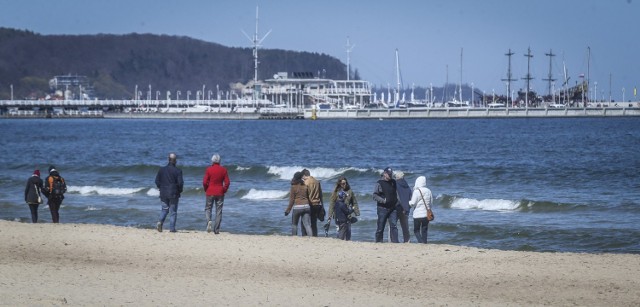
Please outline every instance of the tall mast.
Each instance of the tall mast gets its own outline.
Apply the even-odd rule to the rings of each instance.
[[[552,57],[556,55],[555,54],[554,55],[552,51],[551,48],[549,53],[545,53],[545,55],[549,57],[549,68],[548,77],[545,79],[541,79],[544,81],[548,81],[548,85],[549,95],[553,94],[552,93],[551,91],[552,87],[552,82],[557,80],[555,79],[553,79],[552,72]]]
[[[346,44],[347,52],[347,81],[351,80],[350,79],[350,54],[355,46],[356,45],[351,45],[350,42],[349,37],[347,37],[347,46]]]
[[[395,51],[396,57],[396,71],[397,85],[397,89],[398,101],[401,99],[399,99],[401,84],[400,70],[399,61],[399,56],[397,47]]]
[[[528,95],[530,90],[530,82],[533,78],[531,77],[530,70],[530,61],[533,56],[531,53],[530,47],[529,46],[527,54],[523,55],[528,58],[527,59],[527,76],[521,79],[526,80],[526,87],[525,102],[525,106],[528,107],[529,105],[528,99]]]
[[[462,102],[462,77],[463,71],[462,67],[463,63],[462,59],[463,57],[463,48],[461,48],[460,59],[460,75],[459,92],[459,101]]]
[[[588,52],[587,65],[588,63],[587,76],[587,84],[586,84],[587,100],[588,100],[589,89],[590,83],[590,47],[588,46],[587,48]],[[586,104],[583,106],[586,107]]]
[[[255,31],[253,37],[254,38],[249,37],[243,30],[243,34],[252,42],[253,46],[254,68],[254,84],[256,84],[258,80],[258,63],[259,65],[258,56],[258,50],[264,40],[271,32],[271,30],[269,30],[260,40],[258,37],[258,25],[259,17],[258,11],[259,13],[258,6],[256,8],[256,16]]]
[[[509,98],[511,94],[511,82],[517,80],[512,78],[511,65],[511,57],[516,53],[513,53],[510,48],[508,51],[509,52],[504,55],[508,56],[508,65],[507,78],[501,80],[507,82],[507,105],[508,107]]]

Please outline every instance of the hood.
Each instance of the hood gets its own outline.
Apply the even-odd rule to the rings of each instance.
[[[421,176],[416,179],[414,189],[421,187],[426,187],[426,178],[425,176]]]

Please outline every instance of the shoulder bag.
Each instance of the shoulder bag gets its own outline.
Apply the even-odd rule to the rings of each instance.
[[[424,198],[423,194],[419,188],[418,189],[419,193],[420,191],[421,197],[422,199],[426,209],[427,209],[427,219],[428,221],[432,221],[436,218],[435,217],[433,213],[432,210],[427,208],[425,199]],[[431,194],[431,196],[430,201],[433,202],[433,198]]]

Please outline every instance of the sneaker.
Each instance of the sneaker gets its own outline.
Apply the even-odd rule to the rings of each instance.
[[[207,232],[210,233],[212,232],[212,221],[208,221],[207,226]]]
[[[163,226],[161,222],[157,222],[156,228],[158,232],[162,232],[162,228]]]

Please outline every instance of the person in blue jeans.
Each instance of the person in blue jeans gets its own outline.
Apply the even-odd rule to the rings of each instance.
[[[165,166],[160,168],[157,174],[155,181],[156,185],[160,192],[159,196],[162,202],[162,209],[156,227],[157,231],[162,232],[164,222],[168,214],[169,215],[170,223],[170,232],[176,232],[176,225],[178,204],[180,196],[183,190],[184,181],[183,180],[182,171],[176,167],[177,159],[177,155],[174,153],[170,153],[168,159],[168,164]]]
[[[393,170],[388,166],[383,172],[380,180],[377,181],[373,194],[373,198],[377,204],[377,228],[375,234],[375,243],[383,242],[383,236],[385,225],[388,222],[390,226],[390,238],[392,243],[398,243],[398,232],[396,222],[398,218],[396,209],[399,204],[397,193],[397,184],[393,177]]]

